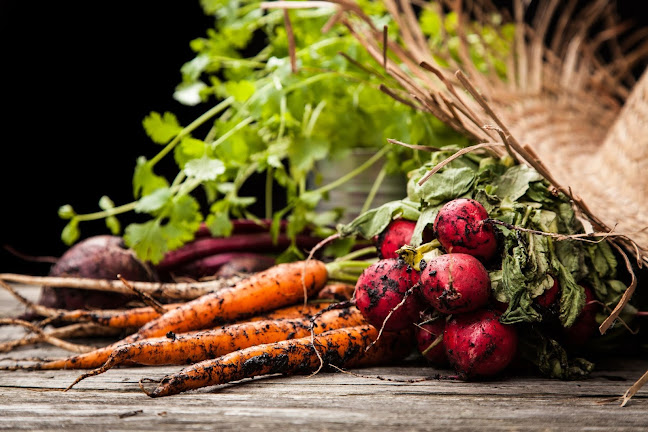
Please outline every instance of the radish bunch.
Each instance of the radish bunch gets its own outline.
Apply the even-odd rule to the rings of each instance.
[[[440,253],[418,263],[405,261],[396,251],[407,245],[415,224],[410,221],[391,223],[380,236],[380,260],[365,270],[357,281],[355,296],[356,305],[371,324],[387,331],[414,327],[418,349],[430,363],[441,366],[449,364],[463,380],[491,376],[502,371],[510,364],[517,352],[518,339],[516,327],[499,322],[500,313],[491,308],[491,282],[485,263],[494,258],[498,247],[495,231],[483,206],[474,200],[461,198],[448,202],[439,212],[434,222],[434,235],[441,247]],[[420,325],[421,318],[433,314],[435,319],[425,319]]]

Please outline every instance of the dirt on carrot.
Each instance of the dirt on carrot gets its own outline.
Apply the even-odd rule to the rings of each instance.
[[[248,378],[278,373],[290,375],[309,373],[318,370],[320,365],[347,368],[389,363],[403,358],[411,348],[411,337],[407,337],[395,332],[383,333],[380,339],[376,340],[379,332],[370,324],[327,331],[319,335],[254,346],[233,352],[221,357],[196,363],[173,375],[167,376],[151,391],[141,388],[151,397],[168,396],[203,387],[228,383]],[[377,342],[369,350],[365,349],[374,341]]]
[[[224,355],[239,350],[253,346],[308,336],[311,330],[311,317],[303,316],[299,318],[261,320],[234,324],[215,329],[179,334],[170,334],[164,337],[146,339],[117,347],[102,366],[78,377],[68,388],[69,389],[85,378],[102,373],[116,366],[127,364],[150,365],[181,365],[190,364]],[[329,330],[366,324],[365,320],[356,307],[326,311],[317,317],[312,330],[316,335]]]
[[[257,314],[293,304],[307,297],[313,296],[326,284],[328,276],[326,265],[317,259],[278,264],[241,281],[231,288],[217,291],[188,302],[147,323],[135,334],[123,341],[130,342],[151,337],[162,336],[170,332],[178,333],[209,328],[225,322],[246,318]]]

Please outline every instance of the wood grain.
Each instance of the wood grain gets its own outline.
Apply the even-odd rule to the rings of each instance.
[[[398,367],[382,367],[353,370],[354,375],[345,373],[323,373],[313,376],[273,376],[203,389],[165,398],[151,399],[140,390],[138,383],[141,378],[161,379],[164,375],[180,370],[177,366],[153,367],[121,367],[85,380],[68,392],[61,391],[79,375],[81,371],[0,371],[0,430],[133,431],[281,430],[286,431],[414,431],[447,430],[485,431],[496,430],[526,431],[577,430],[610,431],[648,431],[648,398],[643,390],[625,407],[619,407],[619,397],[648,367],[648,361],[639,359],[620,361],[611,359],[600,364],[591,379],[571,382],[526,376],[510,376],[487,382],[470,382],[433,378],[437,374],[448,377],[451,371],[433,369],[414,361]],[[6,355],[13,359],[31,357],[56,357],[68,355],[64,350],[44,345],[20,348]],[[24,310],[3,291],[0,295],[0,316],[15,316]],[[0,341],[15,338],[23,331],[16,327],[0,327]],[[37,288],[20,286],[21,292],[32,299],[37,297]],[[406,382],[426,377],[431,379],[419,382]],[[12,360],[3,360],[0,364],[11,364]]]

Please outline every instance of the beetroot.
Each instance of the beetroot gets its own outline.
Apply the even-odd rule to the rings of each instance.
[[[121,237],[108,235],[97,235],[86,239],[70,247],[57,261],[50,270],[49,276],[67,276],[98,279],[116,279],[118,274],[128,280],[139,281],[157,281],[157,275],[137,258],[132,250],[125,246]],[[68,309],[110,309],[122,307],[135,297],[117,293],[73,288],[55,288],[44,286],[41,291],[39,304],[55,308]]]
[[[473,256],[461,253],[451,253],[438,256],[426,263],[421,272],[420,285],[419,289],[423,298],[437,310],[445,314],[469,312],[485,306],[489,302],[491,289],[489,275],[483,264]]]
[[[480,309],[471,313],[453,315],[446,324],[443,339],[449,362],[460,378],[467,379],[492,376],[504,370],[515,357],[518,344],[517,330],[514,326],[502,324],[499,320],[501,314],[489,309]]]
[[[436,238],[448,253],[464,253],[472,255],[485,262],[493,257],[497,249],[497,241],[493,225],[488,222],[488,214],[484,207],[477,201],[465,198],[460,198],[448,202],[441,208],[436,217],[433,225]]]
[[[445,348],[442,339],[445,327],[445,320],[442,316],[434,320],[424,322],[415,328],[415,334],[418,350],[428,362],[432,365],[441,367],[447,365],[448,361]]]
[[[376,243],[379,258],[383,259],[390,258],[398,258],[397,250],[403,246],[408,245],[411,239],[417,222],[404,219],[394,219],[378,237]]]
[[[389,313],[394,310],[385,324],[384,330],[401,330],[411,325],[418,320],[419,314],[423,308],[420,300],[414,291],[410,292],[406,300],[398,309],[393,310],[403,299],[408,290],[418,283],[419,275],[415,270],[401,259],[391,258],[378,261],[365,269],[357,281],[355,289],[355,304],[369,323],[380,329]]]
[[[217,276],[218,277],[229,277],[243,273],[254,273],[266,269],[275,264],[275,258],[271,256],[249,252],[226,252],[205,256],[183,264],[172,270],[173,277],[167,275],[167,272],[159,271],[161,277],[171,279],[179,277],[186,277],[194,279]]]

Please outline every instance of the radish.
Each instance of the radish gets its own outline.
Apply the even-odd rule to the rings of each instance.
[[[435,236],[443,247],[449,253],[465,253],[476,257],[485,262],[489,260],[494,256],[498,246],[493,225],[488,222],[489,216],[484,207],[477,201],[465,198],[459,198],[448,202],[440,209],[433,224]]]
[[[355,288],[355,304],[369,323],[380,329],[384,325],[384,330],[402,330],[418,321],[420,311],[424,308],[413,287],[419,282],[419,274],[401,259],[393,258],[379,260],[364,270],[358,279]]]
[[[449,362],[461,379],[468,379],[492,376],[504,370],[512,361],[516,354],[518,343],[517,331],[514,326],[502,324],[499,320],[501,314],[489,309],[480,309],[471,313],[453,315],[446,324],[443,336],[443,340]]]
[[[551,288],[548,289],[534,299],[535,303],[544,308],[548,308],[552,306],[556,301],[558,297],[559,293],[559,289],[558,280],[554,277],[554,282]]]
[[[395,219],[380,233],[375,241],[378,253],[379,259],[392,258],[398,258],[397,250],[410,243],[416,225],[415,221],[404,219]]]
[[[445,314],[469,312],[485,306],[489,302],[491,289],[489,274],[482,263],[476,258],[471,255],[460,253],[451,253],[437,256],[426,263],[421,272],[419,291],[424,299],[437,310]]]
[[[568,328],[564,328],[564,342],[567,347],[580,347],[589,341],[596,333],[598,326],[596,319],[596,315],[598,311],[598,305],[591,288],[587,286],[583,286],[585,293],[585,305],[573,324]]]
[[[437,317],[436,319],[430,320],[418,325],[415,329],[415,334],[418,350],[431,365],[438,366],[447,366],[448,360],[443,342],[443,335],[445,327],[445,317]]]

